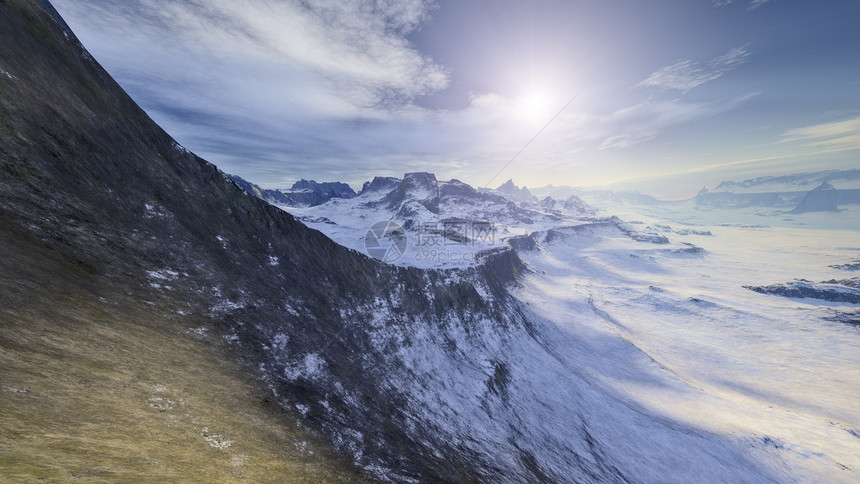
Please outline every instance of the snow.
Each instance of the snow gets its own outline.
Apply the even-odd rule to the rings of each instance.
[[[814,212],[799,214],[789,214],[787,210],[767,207],[753,207],[734,209],[697,210],[693,200],[667,205],[642,206],[620,205],[608,205],[600,207],[626,220],[646,220],[652,222],[682,226],[679,228],[698,229],[716,226],[753,227],[765,228],[772,227],[824,230],[841,230],[860,231],[860,205],[856,204],[840,205],[840,212]]]
[[[169,212],[163,207],[156,203],[144,203],[144,219],[163,218],[171,217],[171,213]]]
[[[552,339],[571,364],[619,398],[644,408],[647,412],[749,447],[750,455],[776,473],[786,468],[803,480],[838,482],[856,481],[860,462],[860,441],[854,433],[860,424],[860,333],[848,325],[823,321],[822,317],[833,303],[810,300],[793,300],[753,293],[742,288],[743,283],[766,284],[802,277],[818,280],[839,278],[839,270],[828,266],[856,253],[857,231],[785,228],[710,227],[714,235],[686,237],[705,249],[705,257],[677,257],[642,250],[642,245],[622,236],[579,236],[546,245],[540,253],[524,254],[525,261],[534,269],[516,295],[539,317],[555,325],[577,347],[565,349],[562,336]]]
[[[455,246],[427,247],[413,243],[395,264],[437,268],[468,267],[481,261],[463,259],[482,250],[504,248],[512,236],[530,234],[538,249],[517,252],[530,270],[510,291],[527,324],[513,318],[508,326],[479,316],[467,320],[453,313],[442,322],[397,319],[399,301],[379,299],[367,311],[373,316],[365,328],[373,348],[389,362],[382,385],[408,394],[408,431],[431,447],[438,441],[485,457],[512,482],[533,479],[522,465],[523,455],[531,456],[550,480],[672,482],[858,482],[860,475],[860,331],[850,325],[825,319],[834,309],[856,310],[860,305],[759,294],[744,288],[803,279],[822,281],[848,278],[841,266],[860,256],[860,207],[850,206],[841,213],[791,216],[761,208],[700,212],[691,203],[666,206],[618,207],[626,224],[613,219],[590,220],[566,213],[552,219],[547,212],[526,224],[497,206],[440,204],[442,215],[492,221],[496,229],[493,240]],[[364,234],[373,223],[398,217],[380,201],[386,194],[375,192],[349,200],[336,199],[318,207],[288,210],[344,246],[364,252]],[[284,355],[286,379],[304,378],[355,405],[361,405],[333,378],[320,354]],[[383,477],[384,469],[362,459],[361,435],[346,431],[339,436],[365,467]],[[491,299],[489,290],[463,270],[446,275],[445,283],[473,283],[481,298]],[[415,200],[407,200],[414,223],[435,223],[439,218]],[[284,349],[287,341],[275,337],[273,347]]]
[[[715,188],[712,192],[745,194],[752,193],[779,193],[808,192],[826,181],[838,189],[860,189],[860,172],[852,171],[835,172],[827,171],[794,175],[783,177],[767,177],[739,182],[724,182]]]
[[[161,269],[154,271],[146,271],[149,281],[149,285],[155,289],[172,290],[172,286],[167,283],[176,282],[181,274],[179,272],[168,269]],[[182,275],[187,276],[184,272]]]
[[[292,381],[300,378],[305,378],[309,379],[322,376],[325,366],[325,362],[317,353],[307,353],[301,361],[296,364],[288,366],[284,371],[284,376]]]
[[[392,209],[384,199],[390,192],[385,190],[369,192],[351,199],[333,199],[322,205],[311,207],[290,207],[279,205],[307,225],[322,232],[341,245],[366,254],[365,240],[368,232],[377,222],[392,221],[405,228],[407,240],[405,251],[396,259],[386,261],[396,265],[429,268],[465,268],[479,263],[483,252],[507,247],[507,240],[513,237],[551,228],[560,224],[577,224],[582,218],[578,214],[543,210],[536,204],[511,205],[506,202],[442,197],[436,214],[427,208],[438,192],[424,187],[418,187],[408,192],[403,204]],[[446,231],[456,234],[457,239],[440,235]],[[463,186],[461,182],[451,181],[441,185]],[[517,215],[524,212],[528,217]]]

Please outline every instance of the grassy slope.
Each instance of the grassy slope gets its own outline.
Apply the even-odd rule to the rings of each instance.
[[[104,92],[75,66],[87,61],[68,56],[67,40],[35,2],[27,0],[0,0],[0,65],[16,77],[0,80],[0,261],[0,480],[27,481],[45,478],[60,482],[82,477],[102,480],[167,481],[333,482],[363,480],[353,466],[267,397],[272,392],[259,386],[251,368],[236,359],[232,346],[211,332],[188,331],[213,323],[206,315],[190,310],[189,291],[174,294],[149,287],[134,256],[135,242],[124,242],[122,211],[83,197],[103,192],[98,184],[80,187],[80,195],[66,189],[81,180],[98,179],[108,160],[136,153],[144,161],[158,159],[146,151],[149,140],[136,141],[111,126],[112,120],[81,107],[85,105],[127,119],[126,126],[145,134],[153,132],[133,108],[107,103],[118,92]],[[114,145],[98,144],[116,137]],[[164,178],[182,179],[166,172]]]
[[[50,250],[44,242],[10,230],[15,226],[4,222],[0,244],[0,382],[0,475],[12,480],[92,478],[110,480],[171,480],[279,482],[328,482],[360,480],[350,463],[332,453],[323,443],[267,398],[270,392],[255,385],[250,370],[230,357],[228,343],[203,331],[189,331],[206,323],[193,316],[180,316],[174,302],[158,294],[128,294],[115,290]]]

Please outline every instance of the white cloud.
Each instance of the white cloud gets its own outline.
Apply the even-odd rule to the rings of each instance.
[[[752,10],[757,8],[773,0],[750,0],[750,4],[749,9]],[[734,0],[714,0],[714,4],[719,7],[725,6],[734,3]]]
[[[330,0],[299,0],[276,2],[264,0],[216,0],[198,1],[146,0],[135,2],[56,0],[58,8],[74,24],[87,24],[85,43],[95,50],[107,53],[108,68],[115,63],[139,72],[129,72],[129,78],[156,72],[175,78],[184,78],[204,87],[213,67],[218,78],[230,77],[235,85],[250,81],[255,89],[303,93],[295,96],[308,113],[316,110],[307,99],[320,103],[320,109],[330,115],[341,109],[346,116],[400,107],[416,96],[432,93],[448,86],[447,71],[414,48],[404,37],[428,18],[432,5],[424,0],[386,0],[345,2]],[[140,62],[135,65],[113,57],[128,56],[130,50]]]
[[[664,90],[674,89],[684,91],[688,91],[705,83],[719,78],[740,65],[746,62],[750,55],[746,45],[731,50],[727,53],[708,62],[703,65],[693,61],[685,60],[664,67],[653,73],[646,79],[641,82],[636,86],[653,87]]]
[[[531,114],[521,100],[490,93],[474,95],[468,108],[453,110],[432,110],[416,107],[412,99],[444,88],[449,81],[447,70],[409,44],[406,35],[427,19],[433,5],[423,0],[367,0],[346,2],[333,0],[197,0],[175,1],[55,0],[57,7],[88,48],[152,116],[182,144],[226,170],[270,187],[284,186],[301,177],[336,179],[357,185],[373,175],[401,175],[416,168],[434,170],[441,177],[456,177],[481,183],[487,174],[507,162],[558,112],[572,93],[559,93],[546,113]],[[571,154],[627,148],[654,138],[669,127],[709,117],[737,106],[743,99],[695,103],[680,99],[632,101],[623,109],[605,107],[599,100],[590,100],[587,90],[527,148],[517,163],[538,160],[549,163],[571,160]],[[689,89],[715,78],[745,61],[748,54],[743,46],[702,65],[687,61],[662,69],[641,84],[667,89]]]
[[[843,151],[860,149],[860,117],[848,119],[789,130],[782,134],[782,142],[792,142],[822,148],[828,151]]]
[[[675,126],[714,116],[736,108],[758,94],[754,93],[727,100],[712,102],[687,102],[677,99],[662,101],[650,99],[637,105],[617,111],[605,119],[603,123],[603,130],[604,136],[599,149],[624,148],[656,138],[663,130]]]

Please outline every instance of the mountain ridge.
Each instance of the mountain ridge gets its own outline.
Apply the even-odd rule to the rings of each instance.
[[[605,263],[605,274],[619,268],[610,260],[637,261],[640,269],[659,271],[659,257],[704,258],[703,251],[684,243],[679,254],[660,233],[638,234],[617,219],[580,224],[519,239],[519,246],[480,254],[475,265],[436,271],[386,264],[338,244],[280,209],[244,192],[219,169],[175,143],[33,0],[0,0],[0,67],[10,76],[0,76],[0,236],[4,257],[0,263],[0,370],[2,377],[0,467],[21,480],[91,478],[109,480],[303,481],[486,482],[774,481],[786,473],[769,437],[754,437],[742,427],[730,427],[732,435],[708,430],[656,410],[609,383],[599,373],[672,391],[686,387],[616,329],[621,326],[590,297],[590,289],[562,284],[572,299],[560,307],[529,290],[558,292],[555,281],[525,289],[526,278],[548,276],[563,266],[588,271]],[[410,175],[398,206],[385,190],[366,191],[364,199],[332,199],[328,204],[372,203],[397,213],[454,214],[441,195],[476,197],[512,211],[523,207],[497,194],[475,194],[459,181],[429,183],[436,177],[423,173]],[[661,290],[613,277],[610,287],[645,295],[641,309]],[[576,249],[605,239],[617,252],[581,254]],[[580,325],[599,324],[601,331],[569,331]],[[376,183],[397,190],[392,179]]]
[[[480,298],[470,282],[447,281],[440,275],[391,267],[342,247],[273,206],[245,194],[217,168],[181,147],[146,115],[87,53],[32,1],[9,0],[1,4],[4,46],[0,61],[11,77],[0,81],[0,156],[6,177],[0,182],[1,215],[4,240],[19,232],[40,241],[67,266],[135,298],[150,299],[156,293],[163,308],[173,307],[202,320],[210,331],[235,341],[227,349],[258,368],[259,375],[289,408],[308,408],[306,423],[329,437],[339,451],[355,455],[360,466],[381,469],[394,476],[419,475],[444,481],[465,479],[468,474],[448,466],[459,459],[462,470],[468,463],[436,439],[435,450],[423,450],[428,439],[405,433],[403,404],[405,396],[379,386],[384,381],[370,363],[377,357],[356,321],[365,321],[375,313],[374,305],[398,307],[416,316],[410,324],[425,324],[443,317],[500,319],[499,305],[505,293],[489,276],[488,294]],[[310,384],[306,377],[284,378],[284,369],[309,358],[320,358],[337,387]],[[479,270],[510,275],[517,262],[499,260]],[[49,274],[33,273],[23,265],[13,265],[7,274],[49,280]],[[361,370],[337,361],[355,353],[368,363]],[[3,313],[5,328],[18,328],[14,314]],[[359,407],[347,406],[346,393],[365,402]],[[29,245],[6,241],[17,252],[30,250]],[[57,303],[33,297],[26,306]],[[349,407],[354,417],[346,422],[338,416]],[[325,408],[320,404],[337,395],[345,395]],[[390,287],[403,288],[394,301]],[[288,332],[290,341],[272,343]],[[4,279],[4,285],[17,286],[16,279]],[[432,455],[445,453],[444,463]],[[338,308],[353,307],[349,315]],[[325,353],[313,357],[312,348]],[[3,291],[4,300],[14,292]]]

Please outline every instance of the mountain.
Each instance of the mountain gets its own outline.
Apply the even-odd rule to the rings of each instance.
[[[860,188],[860,168],[851,170],[833,170],[813,172],[807,172],[781,176],[765,176],[738,182],[732,181],[723,181],[712,191],[716,192],[751,193],[796,192],[807,192],[819,185],[826,182],[836,185],[841,189],[853,189]]]
[[[365,182],[359,194],[364,194],[370,192],[393,189],[400,184],[401,180],[393,177],[376,177],[371,181]]]
[[[0,463],[4,477],[15,480],[98,478],[106,480],[309,481],[538,482],[573,480],[624,481],[623,460],[649,459],[650,444],[633,451],[595,441],[610,432],[609,419],[591,417],[593,409],[611,409],[648,424],[634,439],[642,445],[657,428],[686,440],[684,433],[629,409],[561,365],[542,342],[549,334],[526,316],[525,306],[509,294],[527,268],[509,248],[482,256],[467,270],[455,272],[391,266],[335,243],[283,211],[243,191],[224,172],[180,146],[145,114],[82,47],[72,33],[33,0],[0,1],[0,172],[0,382]],[[430,175],[405,176],[396,189],[368,201],[387,211],[402,194],[399,210],[454,211],[442,194],[472,197],[471,190],[453,181],[439,186],[439,207],[415,208],[415,204],[436,198]],[[519,213],[503,197],[487,195],[481,199],[518,217]],[[528,376],[532,367],[544,368],[537,381]],[[707,446],[694,445],[703,459]]]
[[[338,182],[325,182],[319,183],[313,180],[307,180],[303,179],[295,182],[289,191],[282,190],[282,193],[286,194],[299,203],[309,206],[318,205],[324,203],[333,198],[352,198],[357,195],[350,186],[344,183]]]
[[[504,196],[508,197],[517,202],[538,203],[538,198],[531,194],[527,187],[519,187],[515,185],[512,179],[510,179],[495,189],[495,192]]]
[[[806,194],[795,209],[790,212],[797,214],[811,212],[838,212],[839,193],[833,185],[826,181]]]
[[[203,481],[222,482],[771,482],[856,480],[858,452],[853,374],[832,371],[857,349],[853,333],[821,324],[819,312],[771,303],[759,309],[746,297],[765,297],[735,286],[727,273],[741,264],[730,249],[711,254],[688,240],[722,241],[723,232],[709,237],[636,224],[518,203],[422,172],[373,182],[354,199],[334,198],[321,206],[293,210],[353,218],[362,235],[374,228],[377,216],[395,216],[414,225],[502,220],[509,233],[497,248],[476,252],[470,265],[427,269],[384,263],[334,241],[280,209],[246,192],[216,167],[180,146],[139,108],[83,48],[69,29],[36,0],[0,1],[0,327],[0,470],[5,480]],[[399,231],[385,220],[376,242],[397,244]],[[441,238],[460,245],[465,241],[443,224]]]
[[[302,180],[295,182],[289,190],[281,189],[265,189],[255,184],[251,183],[236,175],[227,175],[231,180],[248,193],[270,203],[288,206],[314,206],[322,204],[333,198],[351,198],[357,195],[348,184],[337,182],[327,182],[321,183],[311,180]]]
[[[836,211],[836,204],[860,204],[860,170],[850,170],[834,171],[825,171],[802,173],[777,177],[773,176],[761,177],[740,182],[724,181],[712,190],[703,189],[694,199],[697,209],[703,210],[724,209],[740,209],[754,207],[775,208],[799,214],[811,211]],[[823,187],[830,187],[827,193],[822,193]],[[812,196],[808,201],[804,201],[807,196]],[[816,208],[812,206],[816,204],[823,204]]]
[[[456,445],[430,421],[415,427],[409,387],[396,383],[411,372],[408,358],[385,352],[387,338],[372,338],[376,325],[383,324],[391,337],[442,325],[522,325],[515,311],[502,313],[504,273],[512,281],[518,267],[514,258],[489,261],[474,277],[492,270],[497,276],[481,284],[480,294],[472,282],[388,266],[344,248],[262,200],[247,195],[215,167],[181,147],[143,112],[81,46],[73,34],[35,1],[10,0],[0,3],[0,69],[0,221],[3,256],[0,278],[0,364],[2,379],[0,454],[4,475],[21,479],[96,476],[110,480],[143,476],[168,480],[191,476],[215,480],[361,480],[353,462],[379,476],[457,481],[510,473],[527,478],[527,468],[473,467],[490,457]]]
[[[824,281],[816,283],[803,279],[781,284],[772,284],[768,286],[743,286],[757,293],[777,295],[792,298],[806,298],[819,299],[832,302],[846,302],[852,304],[860,304],[860,278]]]
[[[372,226],[393,223],[400,227],[407,242],[396,258],[388,261],[400,265],[431,267],[471,266],[480,261],[476,256],[486,251],[507,250],[509,239],[561,225],[567,225],[596,220],[597,210],[573,195],[564,202],[547,199],[539,203],[532,203],[518,197],[504,196],[494,190],[480,191],[460,180],[439,181],[431,172],[406,173],[402,179],[377,177],[367,184],[357,197],[350,199],[335,199],[325,204],[313,207],[294,207],[279,205],[310,226],[321,231],[342,245],[364,252]]]

